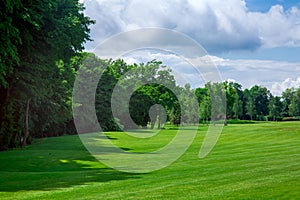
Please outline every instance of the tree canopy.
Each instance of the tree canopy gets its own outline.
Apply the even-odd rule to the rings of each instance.
[[[124,60],[104,60],[91,53],[83,53],[84,42],[90,40],[89,27],[94,22],[83,14],[84,6],[77,0],[47,0],[11,1],[5,0],[0,2],[0,133],[0,150],[26,145],[34,137],[53,136],[76,133],[72,115],[72,89],[79,67],[90,77],[101,72],[102,76],[98,83],[95,96],[95,108],[98,122],[104,131],[113,130],[123,130],[140,127],[161,128],[167,122],[177,125],[182,124],[196,124],[200,122],[207,123],[211,120],[224,120],[227,124],[227,119],[258,120],[268,120],[297,119],[300,115],[300,88],[287,88],[281,96],[273,96],[266,87],[257,85],[247,89],[243,89],[241,84],[235,82],[207,83],[202,88],[193,88],[188,84],[181,86],[177,84],[171,69],[159,61],[155,60],[144,63],[127,64]],[[82,109],[82,104],[77,104],[74,109]],[[88,87],[81,95],[89,94]],[[82,116],[88,120],[90,116]],[[115,94],[118,94],[117,98],[113,98]],[[86,64],[90,68],[85,68]],[[118,112],[114,113],[115,108]]]
[[[40,0],[18,1],[1,1],[0,5],[1,13],[0,36],[1,40],[0,45],[0,125],[0,148],[5,149],[9,147],[13,147],[19,144],[25,145],[29,136],[28,132],[29,126],[33,132],[40,132],[47,131],[52,124],[58,124],[66,119],[67,114],[70,119],[70,92],[76,69],[70,61],[78,52],[83,50],[83,43],[89,39],[89,25],[94,22],[84,15],[83,12],[84,7],[76,0]],[[28,125],[28,117],[30,113],[31,119]]]

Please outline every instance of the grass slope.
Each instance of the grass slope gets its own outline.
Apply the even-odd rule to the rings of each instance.
[[[217,144],[211,153],[205,159],[199,159],[197,156],[205,134],[206,127],[200,127],[198,135],[189,149],[182,157],[170,166],[161,170],[146,174],[131,174],[119,172],[106,167],[96,160],[85,150],[78,136],[66,136],[54,138],[37,139],[34,144],[22,150],[18,149],[0,153],[0,199],[184,199],[296,199],[300,197],[300,122],[283,122],[281,123],[266,123],[231,125],[225,127]],[[117,144],[132,151],[144,151],[156,149],[166,144],[171,137],[175,134],[176,130],[167,129],[153,138],[145,139],[145,142],[129,142],[129,137],[121,133],[107,133],[113,140]]]

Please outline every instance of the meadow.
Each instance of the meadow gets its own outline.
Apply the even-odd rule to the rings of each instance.
[[[216,145],[207,157],[201,159],[197,157],[208,126],[200,126],[196,137],[193,143],[183,156],[169,166],[160,170],[144,174],[133,174],[117,171],[107,167],[90,155],[76,135],[37,139],[32,144],[22,149],[15,149],[0,153],[0,199],[145,199],[288,199],[296,199],[300,197],[300,122],[269,122],[265,123],[241,124],[231,124],[224,129]],[[176,133],[176,127],[167,126],[157,136],[147,139],[143,142],[128,142],[130,137],[120,132],[110,132],[106,133],[119,147],[137,152],[152,151],[165,145]]]

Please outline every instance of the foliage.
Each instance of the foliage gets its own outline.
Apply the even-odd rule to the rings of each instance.
[[[11,1],[5,0],[0,2],[0,15],[1,19],[0,28],[0,150],[4,150],[29,143],[33,137],[40,137],[55,136],[74,133],[75,129],[72,117],[72,89],[76,74],[80,67],[88,75],[78,82],[84,87],[85,78],[98,78],[96,74],[102,74],[97,87],[95,98],[95,107],[98,121],[89,123],[99,123],[104,131],[127,129],[139,127],[146,128],[149,124],[151,128],[163,126],[166,120],[175,125],[182,123],[189,124],[197,124],[199,117],[203,123],[214,120],[226,119],[262,120],[295,119],[300,116],[300,88],[289,88],[279,97],[274,97],[266,87],[256,85],[244,91],[239,83],[226,81],[222,83],[206,83],[203,88],[193,88],[189,85],[181,86],[177,85],[170,69],[159,61],[153,60],[146,63],[134,64],[128,64],[122,60],[103,60],[90,53],[80,53],[83,49],[84,42],[90,40],[89,33],[89,26],[94,22],[84,15],[83,5],[77,0],[47,0]],[[80,102],[75,105],[75,109],[84,109],[82,104],[90,102]],[[90,88],[85,88],[82,93],[83,97],[89,93]],[[119,111],[115,117],[112,112],[112,106]],[[112,100],[114,89],[118,95],[117,99]],[[126,97],[128,93],[132,94],[128,102]],[[81,116],[88,120],[90,116]],[[90,131],[87,123],[86,131]],[[127,120],[130,116],[134,121]]]
[[[0,45],[0,125],[0,148],[14,147],[22,143],[22,147],[26,142],[29,135],[24,133],[30,132],[30,137],[34,136],[36,131],[40,134],[45,131],[50,131],[49,126],[60,126],[63,121],[69,120],[69,116],[70,110],[70,93],[74,76],[74,70],[70,61],[71,57],[75,56],[77,52],[83,50],[83,42],[89,40],[89,30],[88,26],[94,22],[84,16],[82,5],[76,0],[41,0],[33,1],[1,1],[1,14],[0,36],[1,40]],[[29,119],[29,124],[25,123],[25,119]]]
[[[226,123],[231,124],[252,124],[257,123],[255,121],[251,120],[242,120],[230,119],[226,121],[228,122]]]
[[[279,118],[281,115],[283,106],[281,101],[280,97],[275,97],[272,95],[271,94],[269,101],[268,110],[269,108],[269,117],[270,115],[273,119],[274,122],[278,116]]]
[[[288,107],[289,109],[289,115],[292,116],[300,116],[300,87],[298,90],[294,90],[293,93],[293,97],[292,95],[291,101]]]
[[[104,131],[113,130],[119,130],[119,126],[116,122],[117,119],[119,124],[126,129],[138,128],[136,126],[146,127],[151,122],[152,129],[158,118],[158,126],[160,127],[163,117],[163,113],[157,111],[152,118],[152,123],[149,114],[150,107],[160,103],[166,111],[170,114],[172,109],[178,100],[176,96],[171,89],[176,89],[174,77],[170,73],[171,71],[165,66],[161,66],[162,63],[154,60],[146,63],[128,65],[121,59],[114,61],[106,61],[106,67],[99,81],[96,93],[96,106],[95,104],[98,119],[101,126]],[[116,99],[112,98],[113,92],[118,95]],[[118,110],[113,117],[112,109]],[[125,98],[126,94],[131,94],[129,99]],[[114,103],[114,108],[112,108],[112,103]],[[128,120],[130,116],[132,120]]]

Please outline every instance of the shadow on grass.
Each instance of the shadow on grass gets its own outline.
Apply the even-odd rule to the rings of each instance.
[[[97,182],[105,182],[122,180],[135,178],[139,178],[139,174],[132,174],[120,172],[105,166],[93,157],[89,153],[83,146],[78,136],[62,136],[64,137],[39,139],[32,146],[28,146],[25,150],[18,149],[5,152],[0,152],[0,192],[15,192],[23,190],[51,190],[67,188],[79,185],[88,185]]]

